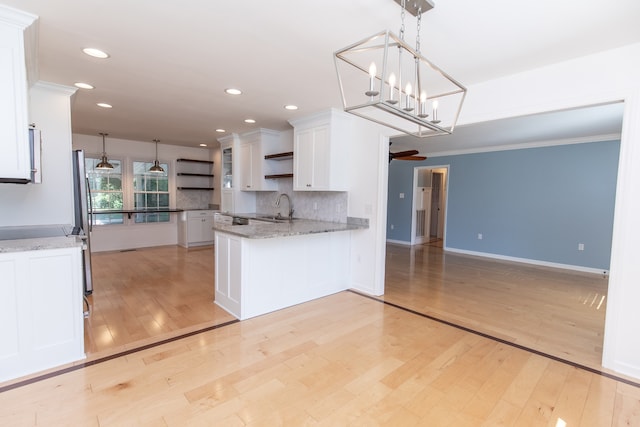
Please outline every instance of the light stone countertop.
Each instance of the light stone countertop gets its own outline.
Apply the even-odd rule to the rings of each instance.
[[[0,240],[0,253],[6,253],[55,249],[79,247],[83,247],[83,243],[81,239],[75,236],[58,236],[56,237],[51,237],[33,238],[10,240]]]
[[[294,219],[293,221],[279,222],[271,222],[261,221],[257,219],[255,214],[236,214],[232,215],[223,215],[229,217],[237,217],[249,219],[249,224],[245,225],[233,225],[228,221],[214,221],[213,230],[251,239],[261,239],[303,235],[321,233],[366,229],[369,226],[363,224],[349,223],[341,223],[302,219]]]

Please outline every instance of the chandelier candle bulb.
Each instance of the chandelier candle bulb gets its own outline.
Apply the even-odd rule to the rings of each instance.
[[[369,90],[364,94],[371,97],[373,97],[379,94],[379,92],[375,90],[375,78],[377,70],[374,62],[372,62],[369,68],[369,72],[370,80]]]
[[[391,105],[398,103],[396,102],[398,101],[393,99],[395,87],[396,78],[394,73],[391,73],[388,80],[389,84],[389,98],[386,103],[393,104]]]
[[[404,110],[408,112],[414,110],[411,106],[411,99],[412,87],[410,83],[407,83],[405,90],[406,96],[406,104]]]
[[[426,103],[427,95],[425,91],[422,91],[421,95],[420,96],[420,105],[419,112],[418,116],[422,118],[428,117]]]
[[[440,120],[437,119],[437,112],[439,104],[437,100],[435,100],[432,105],[433,113],[433,119],[431,122],[435,124],[440,123]]]

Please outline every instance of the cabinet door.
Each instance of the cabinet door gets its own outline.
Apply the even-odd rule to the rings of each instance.
[[[241,240],[232,236],[220,233],[216,233],[215,240],[215,302],[220,306],[238,318],[241,318],[241,261],[242,251]]]
[[[84,345],[82,299],[82,261],[80,248],[65,248],[0,254],[0,335],[2,339],[0,343],[0,382],[84,358]]]
[[[0,171],[0,178],[30,179],[31,175],[29,154],[27,96],[27,87],[25,61],[25,56],[23,48],[23,34],[22,30],[4,21],[0,15]]]
[[[295,165],[294,178],[295,182],[294,189],[298,191],[323,190],[329,189],[330,181],[330,149],[329,126],[320,126],[314,128],[302,130],[296,133],[295,148],[296,155],[294,159]]]
[[[188,217],[187,226],[187,239],[188,243],[196,243],[200,242],[205,241],[203,234],[203,218],[197,217],[198,216]]]
[[[214,223],[214,217],[213,212],[204,217],[202,223],[202,230],[204,241],[213,242],[215,237],[215,233],[213,229]]]
[[[313,170],[312,188],[315,190],[328,190],[330,185],[330,156],[331,152],[329,128],[328,126],[321,126],[313,130]]]
[[[234,211],[234,197],[233,190],[229,189],[223,189],[221,195],[221,212],[231,213],[235,212]]]
[[[253,158],[252,154],[253,150],[253,145],[248,143],[246,144],[242,144],[240,147],[240,189],[244,191],[254,191],[253,168],[252,162]]]
[[[2,279],[0,282],[0,335],[2,338],[0,341],[0,360],[4,361],[0,368],[7,367],[7,372],[11,364],[17,364],[20,357],[20,336],[23,331],[20,330],[19,310],[19,298],[20,288],[18,283],[17,270],[18,267],[16,259],[12,259],[10,254],[0,254],[0,276]],[[0,371],[0,382],[9,378]]]
[[[296,131],[294,150],[295,154],[294,159],[294,190],[299,191],[307,191],[312,189],[313,179],[313,129],[307,129],[297,132]]]

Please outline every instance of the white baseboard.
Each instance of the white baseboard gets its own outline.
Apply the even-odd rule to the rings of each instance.
[[[549,267],[570,270],[594,274],[604,275],[608,275],[609,271],[607,270],[567,264],[556,263],[538,260],[514,257],[489,253],[472,251],[447,247],[443,251],[467,255],[475,256],[494,259],[528,264]]]
[[[389,243],[401,245],[406,246],[411,246],[411,242],[409,241],[403,241],[399,240],[387,239],[386,242]]]

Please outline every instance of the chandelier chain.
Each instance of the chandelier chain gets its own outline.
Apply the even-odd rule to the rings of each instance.
[[[405,16],[406,0],[402,0],[401,3],[401,19],[400,38],[403,42],[404,41],[405,27],[405,22],[404,24]]]
[[[421,6],[419,6],[417,18],[417,27],[416,46],[416,52],[420,53],[420,37],[421,23],[421,19],[422,13]]]

